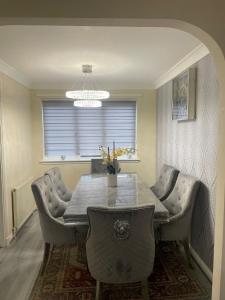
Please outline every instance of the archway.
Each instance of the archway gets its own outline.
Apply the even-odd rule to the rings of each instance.
[[[224,201],[225,179],[225,168],[220,166],[225,166],[225,159],[224,155],[225,149],[225,120],[223,115],[225,108],[225,62],[222,50],[213,38],[204,31],[197,27],[185,22],[175,20],[163,19],[97,19],[67,19],[69,20],[61,19],[28,19],[19,18],[8,20],[7,23],[3,20],[1,22],[2,25],[8,25],[12,24],[17,25],[69,25],[80,26],[84,25],[89,26],[135,26],[139,27],[143,26],[148,27],[169,27],[185,31],[193,35],[203,42],[210,51],[214,59],[218,74],[220,89],[220,95],[219,108],[220,113],[219,118],[220,125],[219,126],[219,141],[217,175],[217,194],[216,215],[215,238],[215,250],[213,280],[213,294],[212,299],[225,299],[225,288],[223,288],[222,283],[225,278],[225,266],[223,266],[225,259],[225,250],[223,250],[225,246],[224,234],[225,220]],[[4,217],[2,214],[2,220]]]

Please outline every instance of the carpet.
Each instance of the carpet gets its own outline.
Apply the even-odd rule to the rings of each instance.
[[[39,274],[31,294],[30,300],[93,300],[95,295],[95,281],[88,271],[86,263],[85,245],[69,247],[55,247],[50,258],[44,273],[42,276]],[[181,253],[174,243],[161,243],[157,247],[154,267],[154,271],[149,278],[149,291],[151,300],[201,300],[211,299],[209,290],[205,287],[203,282],[196,275],[196,267],[193,271],[189,268]],[[139,282],[134,284],[118,285],[113,285],[103,284],[101,289],[102,293],[102,299],[111,300],[141,300],[141,290]]]

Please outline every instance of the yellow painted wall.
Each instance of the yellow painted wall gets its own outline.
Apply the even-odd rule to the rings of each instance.
[[[32,142],[31,110],[31,95],[29,90],[14,80],[3,74],[0,74],[1,89],[2,129],[2,140],[3,172],[3,198],[5,211],[4,213],[5,235],[8,241],[10,240],[12,232],[12,206],[11,193],[12,189],[20,185],[33,175]]]
[[[111,92],[115,95],[120,95],[117,97],[137,97],[137,147],[140,160],[139,162],[125,162],[121,163],[122,172],[137,172],[142,179],[150,185],[154,183],[155,177],[155,144],[156,146],[155,137],[156,130],[155,125],[155,91],[151,90],[151,91],[123,91]],[[42,99],[51,98],[63,97],[64,92],[56,91],[34,91],[32,97],[32,109],[33,131],[34,166],[35,172],[35,176],[38,177],[42,175],[44,171],[58,165],[62,172],[65,183],[72,189],[76,184],[82,174],[86,174],[90,172],[90,162],[69,162],[45,163],[41,162],[43,159],[43,139],[42,116],[42,107],[41,103]]]

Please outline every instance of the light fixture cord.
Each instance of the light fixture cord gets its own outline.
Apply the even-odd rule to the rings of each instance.
[[[86,89],[86,85],[85,85],[87,77],[87,73],[83,73],[83,78],[82,85],[82,89],[85,90]]]

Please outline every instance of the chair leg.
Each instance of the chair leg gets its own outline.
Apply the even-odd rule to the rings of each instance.
[[[148,300],[150,299],[148,287],[148,281],[147,279],[143,281],[142,282],[142,297],[144,300]]]
[[[191,255],[190,250],[189,241],[190,240],[186,239],[182,242],[184,248],[188,263],[190,267],[190,268],[194,269],[194,267],[191,261]]]
[[[95,300],[100,300],[100,281],[97,281],[96,284],[96,291]]]
[[[46,266],[46,265],[48,261],[50,250],[51,246],[50,243],[45,243],[44,253],[42,266],[41,270],[41,274],[42,276],[45,270]]]

